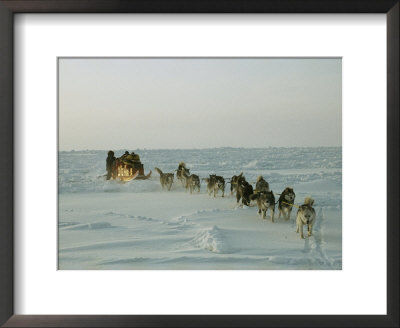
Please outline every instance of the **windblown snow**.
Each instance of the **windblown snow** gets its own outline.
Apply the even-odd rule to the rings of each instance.
[[[247,269],[294,269],[337,270],[342,268],[342,149],[338,147],[318,147],[314,148],[267,148],[263,149],[223,148],[195,150],[162,150],[128,149],[140,155],[146,175],[150,169],[154,172],[150,180],[134,180],[125,184],[105,180],[105,161],[108,151],[72,151],[59,153],[59,217],[58,222],[59,236],[59,269],[226,269],[230,270]],[[187,193],[179,180],[175,179],[171,191],[162,190],[155,167],[159,167],[164,172],[174,172],[180,161],[184,161],[191,172],[204,178],[213,173],[228,178],[243,172],[246,179],[255,186],[256,179],[260,174],[266,179],[276,196],[288,186],[293,187],[296,194],[295,204],[300,205],[308,194],[314,199],[317,216],[312,235],[303,239],[296,232],[295,220],[297,209],[293,209],[290,220],[277,219],[278,210],[276,205],[275,223],[271,223],[269,211],[265,220],[260,217],[255,203],[248,207],[237,204],[235,195],[230,195],[230,184],[226,186],[225,198],[220,193],[215,197],[207,195],[206,186],[203,181],[200,193]],[[123,155],[124,150],[114,150],[117,156]]]

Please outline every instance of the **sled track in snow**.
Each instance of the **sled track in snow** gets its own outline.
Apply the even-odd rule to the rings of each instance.
[[[305,238],[303,252],[308,260],[308,261],[311,266],[315,263],[333,268],[335,260],[329,258],[326,253],[324,245],[326,244],[324,237],[324,230],[323,225],[325,218],[325,211],[320,207],[316,216],[316,222],[313,228],[313,232],[312,236]]]
[[[315,225],[315,231],[313,232],[314,236],[313,240],[314,240],[316,248],[316,250],[325,263],[326,264],[331,268],[334,264],[334,260],[330,259],[326,254],[324,246],[326,243],[324,239],[324,230],[323,223],[325,219],[325,214],[324,210],[320,207],[317,217],[318,219]]]

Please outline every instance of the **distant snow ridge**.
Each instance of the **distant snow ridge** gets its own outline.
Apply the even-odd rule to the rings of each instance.
[[[105,229],[112,228],[116,227],[112,225],[108,222],[92,222],[94,223],[78,224],[74,225],[65,227],[64,230],[80,230],[99,229]]]
[[[148,221],[152,221],[153,219],[150,217],[143,216],[139,215],[132,215],[120,213],[117,213],[112,211],[110,212],[106,212],[105,215],[110,216],[115,216],[119,217],[135,219]]]
[[[253,161],[246,163],[248,164],[243,165],[243,168],[256,168],[258,163],[258,160],[253,160]]]
[[[211,228],[205,229],[197,234],[190,242],[196,247],[204,249],[215,253],[219,253],[223,254],[232,253],[232,249],[226,241],[220,228],[214,226]]]

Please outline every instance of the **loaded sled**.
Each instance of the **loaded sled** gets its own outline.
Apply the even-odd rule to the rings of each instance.
[[[152,170],[145,176],[143,164],[140,161],[139,155],[135,154],[125,154],[119,158],[115,159],[112,169],[111,178],[115,180],[119,180],[123,182],[127,182],[136,179],[142,180],[149,179],[152,173]]]

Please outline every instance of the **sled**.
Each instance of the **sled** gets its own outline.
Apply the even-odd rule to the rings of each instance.
[[[124,182],[128,182],[135,179],[144,180],[150,178],[152,171],[150,171],[146,176],[144,173],[144,169],[142,164],[138,164],[134,165],[117,159],[114,167],[113,168],[112,175],[112,179],[117,180]]]
[[[123,176],[125,175],[118,176],[118,180],[122,181],[123,182],[128,182],[135,179],[139,175],[139,171],[136,171],[134,174],[130,175]]]
[[[150,171],[147,175],[141,174],[139,174],[136,178],[136,179],[141,180],[149,179],[152,173],[151,169]]]

